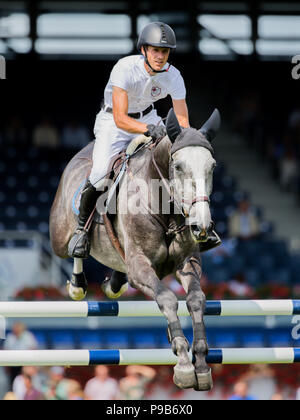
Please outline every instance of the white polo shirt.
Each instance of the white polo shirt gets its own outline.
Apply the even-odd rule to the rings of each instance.
[[[141,55],[133,55],[120,59],[113,68],[108,82],[105,89],[104,94],[105,105],[112,107],[112,89],[114,85],[127,91],[128,97],[128,113],[132,113],[142,111],[158,100],[164,98],[169,95],[176,100],[185,99],[186,95],[186,90],[184,81],[179,71],[172,64],[167,72],[157,73],[152,76],[146,71],[144,64],[144,57]],[[167,63],[163,69],[167,69],[170,65]]]

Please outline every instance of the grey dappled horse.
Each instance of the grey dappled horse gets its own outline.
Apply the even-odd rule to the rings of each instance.
[[[166,121],[167,136],[160,140],[151,150],[147,147],[137,153],[130,160],[117,197],[117,213],[113,222],[114,228],[125,255],[124,261],[112,245],[104,226],[100,224],[93,224],[91,234],[91,255],[98,261],[114,270],[121,275],[127,274],[129,284],[156,301],[168,324],[168,335],[173,351],[178,357],[178,362],[174,369],[174,383],[181,388],[194,388],[198,390],[208,390],[212,388],[211,370],[207,364],[205,357],[208,351],[203,315],[205,309],[206,299],[200,285],[200,281],[202,273],[199,243],[205,242],[211,223],[211,215],[209,205],[209,197],[212,191],[213,171],[216,164],[211,143],[220,126],[220,115],[216,109],[200,130],[180,127],[174,112],[170,110]],[[92,143],[72,159],[62,177],[51,212],[50,223],[50,233],[53,251],[62,258],[67,258],[68,243],[77,225],[71,206],[73,196],[91,168]],[[176,295],[160,280],[172,273],[182,285],[186,293],[186,303],[192,319],[194,336],[192,347],[193,361],[188,357],[189,345],[185,337],[177,314],[178,302]],[[164,180],[164,186],[171,195],[174,207],[172,212],[163,212],[161,202],[156,215],[152,215],[150,197],[153,187],[151,180]],[[85,295],[82,288],[73,286],[73,291],[69,294],[75,299],[82,299]],[[149,187],[146,196],[143,188],[136,188],[138,179]],[[82,271],[81,259],[75,263],[77,274]],[[143,211],[137,212],[136,207],[137,200]]]

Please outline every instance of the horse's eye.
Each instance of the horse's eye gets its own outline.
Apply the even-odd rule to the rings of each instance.
[[[175,164],[174,167],[174,169],[178,172],[182,172],[182,166],[179,164]]]

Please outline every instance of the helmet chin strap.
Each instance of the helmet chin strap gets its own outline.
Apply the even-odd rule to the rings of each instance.
[[[144,58],[146,63],[150,68],[152,72],[159,73],[167,72],[169,69],[171,65],[170,63],[168,67],[169,68],[162,70],[158,70],[152,69],[154,68],[150,65],[147,54],[147,46],[144,46],[144,49],[145,53]]]

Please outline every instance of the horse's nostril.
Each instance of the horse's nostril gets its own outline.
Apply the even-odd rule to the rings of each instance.
[[[191,225],[191,230],[193,234],[197,239],[201,240],[205,240],[207,237],[207,230],[203,229],[202,229],[197,225]]]

